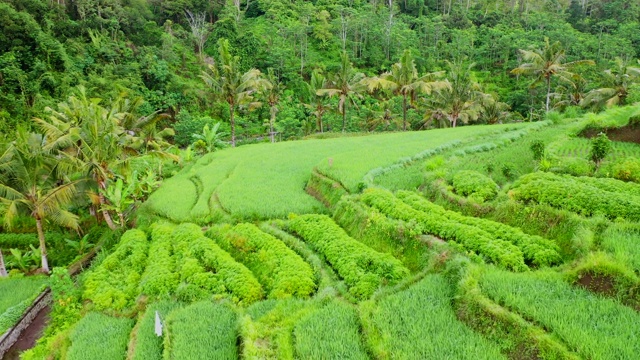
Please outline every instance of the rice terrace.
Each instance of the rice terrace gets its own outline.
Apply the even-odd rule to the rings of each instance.
[[[230,0],[0,0],[0,360],[640,360],[640,0]]]

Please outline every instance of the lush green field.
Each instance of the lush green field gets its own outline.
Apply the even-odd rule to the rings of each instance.
[[[72,360],[105,359],[106,360],[126,360],[127,346],[130,332],[133,326],[133,321],[126,318],[115,318],[99,313],[89,313],[76,325],[70,336],[71,345],[65,359]]]
[[[193,166],[166,181],[160,189],[154,193],[145,205],[148,211],[178,222],[187,221],[203,222],[216,217],[221,210],[241,219],[264,219],[285,217],[290,213],[305,213],[324,212],[322,204],[303,191],[314,168],[342,183],[348,190],[355,191],[365,175],[371,170],[399,162],[406,161],[426,150],[433,149],[454,141],[467,141],[479,136],[504,129],[515,129],[528,125],[524,124],[516,125],[511,124],[502,126],[479,126],[418,132],[399,133],[320,140],[310,140],[252,145],[219,151],[206,155]]]
[[[2,334],[16,322],[30,305],[47,283],[47,279],[43,277],[38,276],[36,277],[26,277],[0,278],[0,334]]]

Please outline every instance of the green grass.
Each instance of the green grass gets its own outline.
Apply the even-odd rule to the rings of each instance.
[[[129,346],[130,359],[135,360],[157,360],[162,358],[164,347],[163,338],[156,335],[155,330],[155,315],[157,310],[162,322],[166,321],[169,314],[176,309],[180,308],[182,304],[172,301],[163,301],[149,305],[134,329],[134,335]]]
[[[351,191],[356,190],[369,170],[391,165],[404,159],[408,159],[426,150],[433,149],[453,141],[471,139],[499,129],[528,126],[528,124],[501,126],[478,126],[415,132],[385,134],[317,140],[308,140],[243,146],[235,149],[226,149],[209,154],[202,158],[194,165],[168,180],[151,197],[145,206],[146,210],[175,221],[190,221],[205,222],[217,217],[216,212],[222,211],[230,213],[233,217],[248,219],[284,218],[290,213],[311,213],[324,211],[321,203],[305,193],[304,189],[314,168],[318,168],[322,173],[338,181]]]
[[[294,329],[296,359],[312,359],[335,360],[349,359],[356,360],[364,360],[369,358],[360,340],[358,318],[353,307],[345,303],[335,301],[329,303],[299,322]]]
[[[48,282],[46,278],[41,276],[32,276],[30,277],[22,277],[0,278],[0,335],[14,325],[20,318],[24,312],[31,304]]]
[[[184,359],[195,360],[215,360],[238,359],[238,352],[236,341],[238,335],[236,314],[226,305],[212,303],[208,301],[204,301],[173,311],[166,320],[166,331],[164,360],[180,360]]]
[[[635,270],[640,272],[640,227],[636,224],[614,224],[602,234],[602,238],[601,245],[603,249],[613,254],[617,259],[630,266]]]
[[[362,309],[367,318],[365,330],[376,358],[383,359],[504,359],[497,346],[474,332],[456,319],[456,314],[451,306],[452,290],[442,275],[429,275],[408,289],[384,298],[377,303],[364,303]]]
[[[543,327],[556,335],[573,350],[585,358],[594,359],[635,359],[640,351],[640,313],[613,300],[604,298],[581,289],[575,288],[564,282],[560,275],[551,272],[522,274],[511,273],[494,269],[487,269],[480,281],[481,290],[493,300]]]
[[[100,313],[89,313],[77,323],[70,335],[71,345],[66,356],[66,360],[87,360],[91,359],[112,360],[124,360],[126,357],[127,345],[129,338],[129,334],[133,325],[132,319],[111,317]]]

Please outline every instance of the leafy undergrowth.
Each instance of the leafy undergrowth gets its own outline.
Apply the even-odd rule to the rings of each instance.
[[[580,355],[592,359],[634,359],[640,351],[640,344],[637,340],[640,336],[640,314],[630,308],[626,307],[611,299],[604,298],[584,290],[570,286],[557,274],[550,272],[531,274],[517,274],[488,268],[483,274],[480,281],[481,290],[493,300],[551,331]]]
[[[370,346],[378,359],[505,359],[498,347],[485,339],[458,321],[451,306],[452,290],[446,279],[441,275],[428,275],[424,279],[408,289],[384,298],[377,303],[370,302],[362,304],[362,311],[367,319],[365,329],[368,334]]]

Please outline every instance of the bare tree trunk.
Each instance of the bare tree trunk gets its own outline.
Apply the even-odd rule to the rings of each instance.
[[[273,144],[275,141],[274,126],[276,118],[277,111],[278,111],[276,107],[272,105],[271,109],[270,128],[270,140]]]
[[[403,131],[406,131],[407,129],[407,96],[405,92],[403,95]]]
[[[111,230],[116,230],[117,228],[113,222],[113,221],[109,213],[105,208],[104,210],[104,205],[106,204],[106,200],[102,192],[100,190],[98,196],[99,198],[100,206],[102,210],[101,211],[106,222],[108,226]],[[100,183],[100,187],[103,191],[105,188],[104,183]]]
[[[547,86],[546,105],[546,112],[549,112],[550,102],[551,88],[551,80],[550,76],[548,77],[547,78]]]
[[[317,119],[321,133],[323,133],[323,126],[322,113],[318,112],[317,117]]]
[[[36,217],[37,230],[40,246],[41,255],[42,269],[47,275],[50,271],[48,263],[47,252],[44,231],[43,233],[42,220],[38,217]]]
[[[345,133],[346,131],[346,100],[344,95],[341,96],[342,108],[342,116],[343,120],[342,132]]]
[[[232,147],[235,147],[236,145],[236,138],[235,127],[234,110],[234,105],[231,105],[230,103],[230,116],[231,130],[231,134],[232,138],[231,139]]]
[[[5,264],[2,252],[0,249],[0,277],[7,277],[7,273]]]

